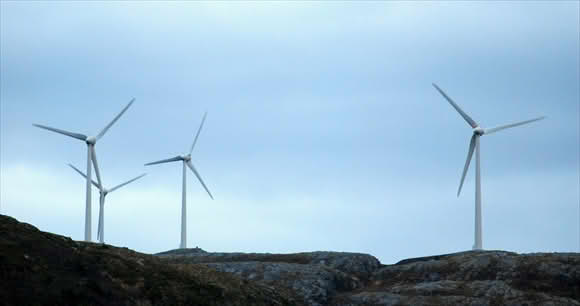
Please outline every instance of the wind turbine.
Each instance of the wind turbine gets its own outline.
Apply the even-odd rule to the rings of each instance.
[[[182,202],[181,225],[181,237],[180,248],[187,248],[186,225],[186,218],[187,214],[186,205],[186,166],[193,172],[209,195],[213,201],[213,196],[205,184],[200,175],[194,166],[191,161],[191,154],[195,146],[200,133],[206,118],[208,112],[206,112],[203,117],[199,128],[190,149],[189,153],[186,155],[182,155],[171,158],[153,162],[145,164],[145,166],[151,165],[171,162],[178,161],[182,161]]]
[[[132,104],[135,99],[133,98],[111,122],[106,126],[95,136],[87,136],[83,134],[71,132],[39,124],[33,124],[34,126],[61,134],[84,141],[87,145],[87,163],[86,198],[85,221],[85,241],[91,241],[91,181],[92,174],[91,171],[91,163],[94,167],[99,185],[101,185],[101,179],[96,156],[95,147],[96,143],[123,114]]]
[[[92,184],[99,189],[100,193],[99,201],[100,205],[99,214],[99,218],[97,238],[99,242],[104,243],[104,211],[105,197],[110,193],[146,175],[146,172],[128,181],[118,185],[110,189],[107,189],[93,180],[91,180]],[[84,173],[72,165],[72,164],[68,164],[69,166],[86,179],[88,177]]]
[[[470,141],[468,153],[457,194],[459,196],[468,169],[474,152],[476,153],[476,163],[475,200],[475,233],[473,250],[482,250],[482,225],[481,202],[481,189],[480,166],[480,137],[487,134],[491,134],[501,130],[518,126],[544,119],[545,116],[519,122],[498,126],[493,128],[485,129],[481,127],[470,117],[444,92],[434,83],[432,84],[435,88],[451,105],[465,120],[473,129],[473,134]]]

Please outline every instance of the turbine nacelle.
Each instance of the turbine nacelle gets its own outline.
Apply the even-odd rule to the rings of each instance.
[[[182,160],[187,161],[185,162],[189,162],[191,159],[191,154],[187,154],[189,155],[183,155],[181,156]]]
[[[96,138],[95,136],[90,136],[92,137],[86,137],[88,138],[84,141],[89,145],[93,145],[96,144],[97,139]]]
[[[480,136],[484,134],[485,134],[485,130],[479,126],[477,126],[473,129],[473,133],[476,135]]]

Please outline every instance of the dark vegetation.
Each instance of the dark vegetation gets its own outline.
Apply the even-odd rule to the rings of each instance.
[[[282,290],[276,290],[200,265],[177,266],[168,264],[153,256],[135,252],[128,249],[99,244],[73,241],[69,238],[40,231],[34,227],[6,216],[0,215],[0,305],[293,305],[297,303],[290,295]]]

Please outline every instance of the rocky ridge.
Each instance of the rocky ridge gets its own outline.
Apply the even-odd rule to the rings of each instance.
[[[375,258],[366,254],[331,252],[319,252],[288,254],[211,253],[198,249],[167,251],[156,255],[171,264],[188,265],[202,265],[270,286],[295,291],[308,305],[580,305],[580,253],[549,253],[521,254],[501,251],[473,251],[403,260],[393,265],[383,265]]]

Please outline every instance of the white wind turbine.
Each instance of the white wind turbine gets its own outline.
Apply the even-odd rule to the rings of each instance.
[[[93,180],[91,180],[93,185],[99,189],[100,193],[99,201],[100,205],[99,214],[99,218],[97,238],[99,242],[104,243],[104,211],[105,197],[110,193],[146,175],[146,172],[128,181],[118,185],[110,189],[106,189]],[[86,179],[88,177],[84,173],[72,165],[68,164],[69,166]]]
[[[484,129],[464,112],[448,95],[435,84],[432,84],[435,88],[465,120],[473,129],[473,135],[470,142],[467,158],[463,171],[457,195],[459,196],[462,186],[474,152],[476,153],[476,163],[475,200],[475,233],[473,250],[482,250],[482,224],[481,201],[481,189],[480,166],[480,143],[479,139],[482,135],[489,134],[505,129],[514,127],[540,120],[546,118],[543,116],[532,119],[487,129]]]
[[[182,161],[182,202],[181,225],[181,237],[180,248],[187,248],[186,225],[186,218],[187,214],[186,203],[186,166],[189,167],[198,179],[213,201],[213,196],[205,184],[200,175],[194,166],[191,161],[191,154],[195,146],[200,133],[206,118],[208,112],[206,112],[203,117],[202,121],[192,144],[189,153],[186,155],[182,155],[171,158],[149,163],[145,164],[146,166],[151,165],[170,162],[178,161]]]
[[[91,197],[91,163],[94,167],[99,185],[101,184],[101,179],[96,156],[95,147],[96,143],[133,103],[135,99],[133,98],[114,119],[95,136],[87,136],[83,134],[71,132],[38,124],[33,124],[34,126],[58,133],[84,141],[87,145],[87,169],[86,192],[85,226],[85,241],[91,241]]]

